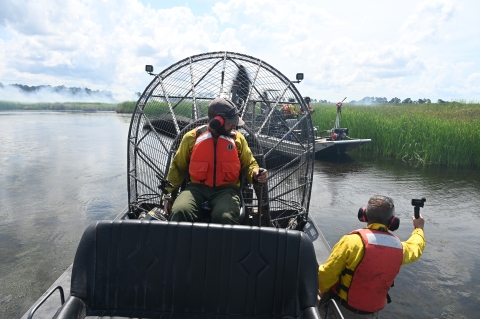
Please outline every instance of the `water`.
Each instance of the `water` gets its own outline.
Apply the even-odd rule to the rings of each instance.
[[[130,117],[110,113],[34,112],[0,112],[0,275],[0,318],[19,318],[71,263],[80,237],[87,225],[96,220],[113,218],[127,206],[126,148]],[[364,225],[356,219],[357,209],[365,204],[370,196],[378,193],[391,196],[395,201],[397,215],[401,220],[400,229],[395,233],[403,240],[408,239],[413,228],[410,218],[413,213],[410,198],[426,197],[427,201],[421,211],[426,220],[427,248],[419,261],[403,267],[390,294],[393,300],[382,312],[382,318],[475,318],[480,309],[477,291],[480,282],[478,242],[480,238],[476,229],[480,223],[480,170],[451,170],[443,168],[425,168],[353,154],[346,157],[317,161],[310,210],[331,246],[343,235]]]
[[[130,117],[109,113],[37,112],[0,112],[0,293],[0,318],[19,318],[72,262],[80,237],[87,225],[96,220],[113,218],[127,206],[126,148]]]

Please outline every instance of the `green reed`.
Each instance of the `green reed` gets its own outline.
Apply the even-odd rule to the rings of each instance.
[[[161,101],[151,100],[144,106],[144,113],[149,117],[160,117],[166,114],[170,113],[170,109],[169,104],[165,101]],[[191,118],[193,110],[193,103],[190,101],[179,101],[181,102],[174,101],[170,101],[170,105],[173,109],[175,114],[178,116],[183,116],[186,118]],[[209,102],[201,101],[197,101],[197,107],[199,107],[201,111],[202,116],[207,115],[208,105]]]
[[[137,101],[125,101],[121,103],[120,103],[117,108],[116,111],[118,113],[133,113],[134,110],[136,106]]]
[[[115,111],[117,108],[117,104],[102,103],[88,102],[51,102],[28,103],[22,102],[0,101],[0,111],[13,110],[54,110],[59,111],[63,110],[74,111],[83,111],[87,112],[102,111]]]
[[[340,121],[340,127],[349,127],[349,135],[353,138],[371,138],[372,142],[361,147],[358,151],[365,152],[372,152],[383,156],[392,157],[419,164],[439,164],[454,167],[480,167],[480,113],[480,104],[456,102],[445,104],[417,104],[354,105],[344,104]],[[314,125],[318,125],[320,130],[332,128],[336,113],[336,106],[332,104],[324,105],[317,104],[313,106],[316,111],[313,116]]]

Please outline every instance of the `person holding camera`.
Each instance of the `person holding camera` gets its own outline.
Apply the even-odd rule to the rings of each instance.
[[[390,300],[388,293],[401,266],[418,260],[422,254],[426,245],[423,216],[418,213],[418,219],[412,216],[414,230],[408,240],[404,242],[390,232],[398,229],[400,221],[395,215],[394,201],[389,196],[375,195],[370,198],[366,207],[360,208],[358,215],[359,220],[367,223],[366,228],[356,230],[347,235],[343,236],[333,248],[327,261],[319,266],[318,273],[320,299],[319,311],[323,318],[328,309],[330,299],[334,299],[345,318],[378,318],[378,313]],[[330,309],[330,313],[334,310]]]
[[[244,175],[250,183],[266,183],[267,177],[267,170],[260,170],[259,166],[252,153],[244,136],[235,130],[236,127],[244,125],[233,102],[223,98],[216,98],[210,102],[208,109],[208,115],[210,122],[206,125],[200,126],[186,133],[182,139],[171,165],[166,179],[173,187],[166,187],[168,193],[174,193],[189,174],[190,179],[189,183],[174,202],[166,200],[164,204],[166,213],[170,215],[170,221],[183,221],[192,222],[203,221],[209,216],[212,223],[229,224],[239,224],[240,206],[240,173]]]

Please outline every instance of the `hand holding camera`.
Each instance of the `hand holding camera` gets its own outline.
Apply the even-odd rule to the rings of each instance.
[[[413,217],[412,215],[412,219],[415,230],[417,228],[423,229],[424,228],[424,224],[425,222],[423,216],[420,214],[418,219]]]
[[[426,201],[425,197],[420,199],[412,199],[411,202],[412,206],[414,206],[414,218],[412,215],[413,225],[414,223],[414,228],[419,228],[423,229],[424,225],[424,219],[422,215],[420,213],[420,209],[422,206],[423,208]]]

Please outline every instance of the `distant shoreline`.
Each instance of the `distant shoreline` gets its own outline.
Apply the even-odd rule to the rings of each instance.
[[[448,167],[480,167],[480,104],[470,103],[451,102],[438,104],[434,103],[424,104],[374,104],[368,105],[344,104],[340,121],[341,127],[347,127],[351,138],[370,138],[372,142],[360,148],[357,152],[366,152],[389,158],[395,158],[417,165],[444,165]],[[132,114],[136,105],[136,101],[126,101],[118,104],[98,103],[31,103],[9,102],[0,101],[0,111],[17,110],[81,111],[85,112],[112,111],[121,114]],[[333,103],[311,103],[315,111],[312,116],[313,125],[318,127],[320,131],[332,129],[332,122],[335,118],[337,109]]]
[[[113,111],[119,113],[133,113],[136,103],[133,101],[128,101],[120,103],[109,103],[87,102],[46,102],[30,103],[22,102],[0,101],[0,111],[17,110],[38,110],[61,111],[81,111],[86,112],[109,111]]]

